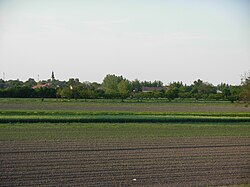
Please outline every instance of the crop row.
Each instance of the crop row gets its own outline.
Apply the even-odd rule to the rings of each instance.
[[[178,116],[169,115],[171,116],[165,115],[167,116],[159,115],[0,115],[0,123],[72,123],[76,122],[77,123],[201,123],[205,122],[210,123],[231,123],[246,122],[250,122],[250,117],[225,117],[203,116]]]
[[[82,115],[138,115],[155,116],[153,115],[162,116],[194,116],[215,117],[250,117],[250,113],[222,113],[214,113],[194,112],[135,112],[117,111],[119,112],[111,111],[56,111],[40,110],[36,111],[26,110],[23,111],[19,110],[6,110],[4,111],[0,111],[0,116],[9,115],[17,115],[22,116],[29,115],[38,116],[42,115],[51,116],[59,116],[64,115],[62,116],[68,115],[72,116],[73,115],[77,116]]]
[[[232,147],[215,147],[191,149],[184,149],[180,148],[174,149],[159,149],[156,145],[155,149],[135,150],[127,150],[121,151],[119,148],[112,151],[108,150],[85,152],[87,151],[65,151],[65,146],[70,147],[74,147],[71,142],[64,142],[56,153],[51,150],[43,152],[39,152],[40,148],[36,147],[36,142],[34,142],[34,146],[30,152],[12,152],[13,147],[19,149],[16,145],[14,141],[6,142],[11,146],[1,154],[2,162],[0,172],[0,178],[3,186],[36,186],[43,185],[51,186],[66,185],[71,186],[75,185],[82,186],[137,186],[154,185],[158,184],[164,186],[221,186],[240,183],[249,183],[249,147],[236,145]],[[45,147],[54,148],[58,148],[56,141],[55,145],[51,146],[50,142],[43,142]],[[131,140],[124,142],[126,144],[121,146],[125,148]],[[79,145],[85,146],[85,141],[81,141]],[[200,139],[202,142],[208,140],[210,143],[210,139]],[[22,143],[22,148],[26,149],[26,144]],[[234,140],[228,139],[229,143],[234,143]],[[97,149],[101,147],[97,146]]]

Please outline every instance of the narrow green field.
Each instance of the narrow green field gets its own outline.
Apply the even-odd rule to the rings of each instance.
[[[249,123],[229,124],[159,124],[145,123],[139,124],[133,123],[121,124],[99,123],[94,123],[82,124],[78,123],[66,124],[52,124],[38,123],[36,124],[0,124],[0,141],[11,140],[62,140],[101,139],[124,139],[128,140],[132,138],[153,138],[176,137],[232,137],[250,137],[250,127]]]
[[[233,123],[250,122],[250,113],[222,113],[182,112],[138,112],[106,111],[107,112],[101,111],[56,111],[24,110],[20,111],[16,110],[9,110],[5,111],[0,111],[0,123],[78,123],[141,123]]]

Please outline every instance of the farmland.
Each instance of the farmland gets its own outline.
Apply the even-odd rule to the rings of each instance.
[[[42,102],[38,100],[13,99],[7,100],[1,99],[0,104],[0,117],[2,121],[0,125],[0,186],[137,186],[220,186],[250,184],[250,133],[249,108],[241,105],[226,103],[128,103],[99,101],[91,102],[72,101],[60,102],[53,100]],[[60,121],[52,121],[57,118]]]
[[[221,113],[250,113],[250,107],[246,107],[242,104],[225,102],[211,102],[213,103],[205,102],[161,102],[161,100],[157,100],[158,102],[145,102],[130,102],[132,101],[125,102],[121,102],[121,100],[87,100],[87,102],[84,100],[72,100],[68,101],[68,100],[45,99],[43,103],[40,99],[0,99],[0,110],[16,110],[21,111],[25,110],[46,111],[90,111],[94,112],[99,111],[105,112],[109,111],[118,112],[172,112],[185,112],[190,113],[190,112]]]

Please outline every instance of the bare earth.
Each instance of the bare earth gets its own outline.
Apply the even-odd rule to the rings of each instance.
[[[65,103],[61,102],[27,102],[21,101],[23,102],[0,102],[0,110],[33,110],[66,111],[90,111],[94,112],[98,111],[133,112],[209,112],[217,112],[221,113],[230,112],[236,113],[239,112],[250,112],[250,107],[244,107],[244,105],[226,103],[228,104],[215,104],[193,103],[92,103],[78,102],[74,103],[74,102]]]
[[[74,141],[0,141],[0,186],[218,186],[238,184],[250,183],[250,138],[225,137],[211,138],[172,138],[140,139],[122,140],[124,139],[90,139]]]

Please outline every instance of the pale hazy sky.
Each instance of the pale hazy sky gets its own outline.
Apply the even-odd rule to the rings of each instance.
[[[3,78],[3,71],[6,79],[15,79],[26,80],[31,77],[37,80],[38,73],[41,79],[49,79],[53,69],[57,79],[64,80],[71,78],[78,78],[82,81],[101,82],[106,74],[122,75],[130,80],[161,80],[166,84],[173,81],[182,81],[188,85],[199,78],[216,85],[222,82],[233,84],[240,84],[241,75],[250,69],[250,0],[116,0],[0,0],[0,78]]]

